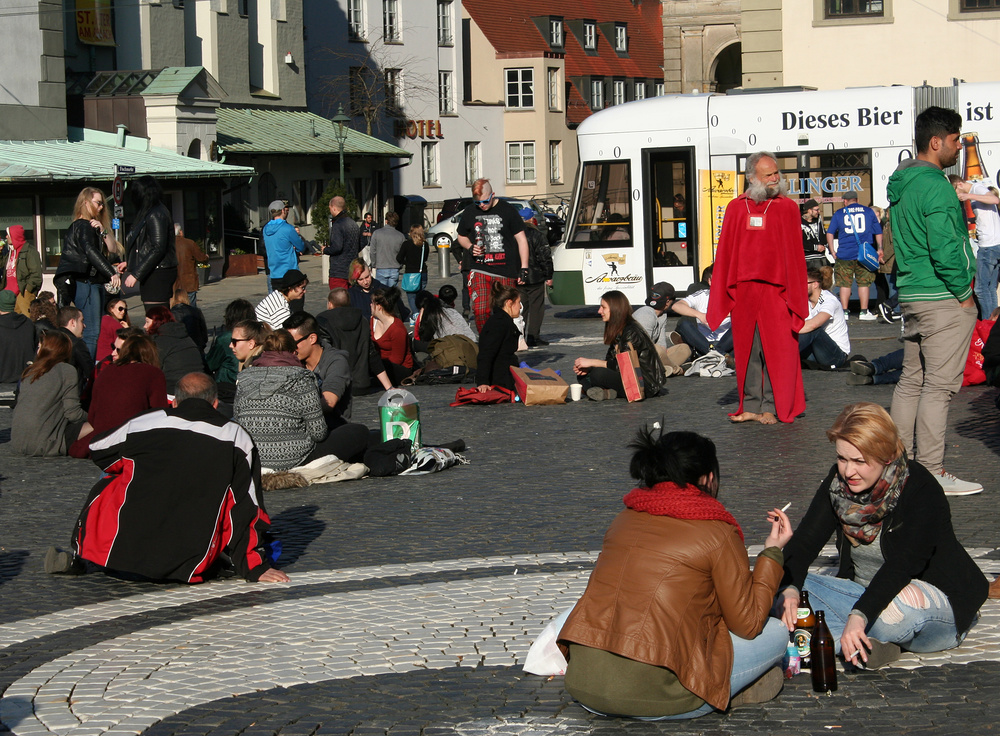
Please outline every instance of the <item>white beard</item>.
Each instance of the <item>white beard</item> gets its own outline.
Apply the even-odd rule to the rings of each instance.
[[[757,203],[762,202],[767,199],[771,199],[780,195],[786,197],[788,190],[788,186],[784,177],[780,177],[777,183],[770,185],[766,185],[761,182],[752,179],[746,194]]]

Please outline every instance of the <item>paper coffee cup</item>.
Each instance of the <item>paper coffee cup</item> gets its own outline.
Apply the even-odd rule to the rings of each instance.
[[[582,396],[582,384],[578,383],[574,383],[569,385],[571,398],[573,401],[577,401],[581,400]]]

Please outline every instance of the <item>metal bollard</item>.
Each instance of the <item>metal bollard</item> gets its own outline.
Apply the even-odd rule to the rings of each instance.
[[[441,278],[449,278],[450,274],[450,260],[451,256],[450,251],[450,246],[438,246],[440,275]]]

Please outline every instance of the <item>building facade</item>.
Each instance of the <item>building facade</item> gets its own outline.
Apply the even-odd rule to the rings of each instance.
[[[502,163],[502,106],[493,101],[476,100],[465,94],[469,88],[465,58],[470,51],[463,30],[460,0],[340,0],[332,5],[322,0],[304,0],[306,77],[309,110],[329,118],[341,109],[353,119],[352,127],[397,145],[412,156],[394,161],[392,176],[394,191],[413,202],[427,202],[431,215],[444,199],[468,196],[470,183],[487,172],[498,170]],[[382,201],[375,207],[380,216],[390,204]]]
[[[948,86],[954,78],[970,82],[994,81],[997,77],[994,50],[1000,41],[1000,5],[994,0],[929,0],[917,3],[900,0],[741,0],[742,20],[742,79],[745,87],[808,86],[824,89],[892,84]]]
[[[575,129],[590,113],[610,106],[664,94],[663,61],[663,29],[659,2],[621,0],[551,0],[534,13],[482,0],[463,0],[468,36],[468,98],[496,103],[503,111],[503,168],[489,172],[498,189],[509,195],[551,201],[570,197],[578,162]]]
[[[666,93],[722,92],[742,84],[740,34],[740,0],[662,0],[664,61],[663,68]]]

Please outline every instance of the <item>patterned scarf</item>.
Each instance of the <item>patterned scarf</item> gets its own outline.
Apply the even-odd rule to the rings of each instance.
[[[834,476],[829,488],[834,511],[841,523],[844,531],[852,545],[872,542],[879,533],[884,517],[893,510],[898,501],[898,497],[908,477],[907,457],[904,451],[898,459],[888,464],[879,479],[870,490],[859,493],[855,493],[850,490],[846,482],[841,479],[839,473]]]
[[[718,500],[693,485],[680,486],[671,482],[661,482],[650,488],[635,488],[624,496],[623,500],[626,506],[632,510],[681,519],[696,520],[720,520],[735,526],[743,541],[743,532],[735,519]]]

